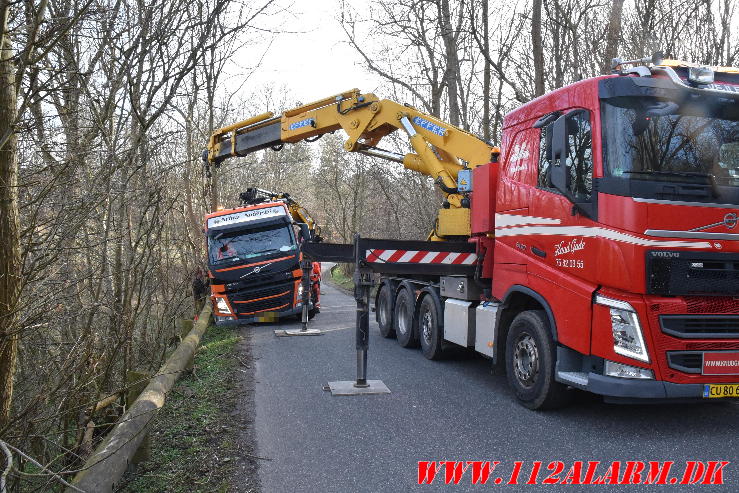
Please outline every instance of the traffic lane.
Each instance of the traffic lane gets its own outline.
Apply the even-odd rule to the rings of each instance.
[[[640,460],[649,461],[728,460],[733,462],[726,471],[727,485],[714,491],[737,491],[739,484],[737,424],[739,420],[739,408],[736,404],[625,406],[603,404],[597,397],[579,394],[574,405],[558,411],[532,412],[519,406],[508,390],[505,375],[492,375],[489,361],[462,351],[441,362],[426,361],[418,350],[401,349],[394,340],[380,338],[374,322],[371,331],[368,370],[369,379],[382,379],[392,391],[390,395],[334,397],[320,389],[329,381],[354,379],[356,373],[353,329],[333,330],[317,337],[276,338],[272,330],[286,326],[263,325],[250,328],[256,365],[256,424],[259,455],[273,459],[260,462],[260,478],[264,491],[294,491],[297,486],[311,491],[392,491],[416,489],[418,460],[501,460],[504,474],[510,474],[513,461],[587,461]],[[315,328],[336,329],[353,326],[355,313],[352,298],[324,283],[322,311],[310,325]],[[455,490],[474,489],[466,478]]]

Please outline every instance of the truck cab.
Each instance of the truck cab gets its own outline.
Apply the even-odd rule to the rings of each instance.
[[[302,311],[302,280],[300,240],[299,230],[295,227],[287,205],[281,201],[272,201],[254,205],[218,211],[205,216],[205,229],[208,251],[208,265],[214,316],[217,324],[234,324],[275,321],[281,318],[300,315]],[[309,314],[312,319],[320,304],[320,264],[312,266],[310,288]]]
[[[502,160],[494,199],[486,197],[493,190],[478,187],[473,194],[479,195],[478,203],[494,200],[494,263],[491,275],[493,296],[501,301],[501,337],[514,326],[514,318],[526,311],[540,314],[539,322],[549,334],[556,353],[549,362],[529,339],[536,330],[518,330],[509,347],[509,382],[523,401],[535,393],[533,374],[552,362],[556,383],[604,395],[610,401],[739,397],[739,278],[739,73],[660,64],[654,68],[639,67],[616,74],[584,80],[536,99],[505,116]]]

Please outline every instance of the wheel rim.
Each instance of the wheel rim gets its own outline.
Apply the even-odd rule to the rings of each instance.
[[[423,339],[426,344],[430,345],[432,340],[432,328],[433,320],[431,316],[430,311],[425,310],[420,318],[420,322],[421,332]]]
[[[399,301],[399,306],[398,315],[399,313],[398,322],[398,330],[404,335],[409,332],[408,315],[408,304],[402,297]]]
[[[522,333],[515,342],[513,358],[514,373],[519,383],[525,388],[530,388],[535,384],[537,376],[539,372],[539,358],[537,346],[532,336],[527,333]]]

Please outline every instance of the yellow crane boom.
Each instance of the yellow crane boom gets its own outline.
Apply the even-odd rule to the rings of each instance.
[[[311,139],[336,130],[343,130],[348,136],[343,148],[348,152],[357,152],[401,163],[404,167],[432,177],[445,196],[446,202],[439,212],[439,217],[430,238],[437,240],[470,235],[469,200],[465,200],[465,192],[459,190],[457,179],[460,170],[469,169],[497,160],[500,150],[473,134],[409,106],[353,89],[345,92],[285,111],[279,115],[268,112],[217,130],[211,136],[204,157],[207,164],[218,165],[228,157],[241,156],[267,148],[279,149],[281,145]],[[398,130],[406,134],[413,152],[401,154],[377,147],[382,138]]]

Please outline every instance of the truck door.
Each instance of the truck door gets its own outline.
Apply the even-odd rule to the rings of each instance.
[[[542,219],[542,225],[537,226],[531,241],[533,246],[545,252],[544,261],[554,270],[545,277],[561,273],[587,279],[589,269],[594,269],[592,264],[597,258],[597,224],[593,219],[597,210],[597,194],[593,190],[593,165],[592,132],[590,112],[584,109],[576,109],[566,113],[567,136],[566,157],[562,165],[566,166],[569,174],[568,187],[569,198],[555,188],[551,181],[551,173],[554,162],[552,152],[552,140],[554,121],[540,128],[538,171],[537,176],[537,199],[532,202],[532,215]]]
[[[531,246],[532,258],[538,257],[539,262],[529,264],[530,281],[535,291],[548,292],[557,323],[559,342],[587,354],[589,347],[591,296],[595,286],[586,281],[594,277],[600,242],[597,225],[597,193],[593,189],[593,158],[591,113],[584,109],[575,109],[566,113],[566,152],[559,164],[565,166],[568,174],[567,196],[553,186],[551,179],[552,167],[558,164],[553,160],[553,148],[554,121],[540,128],[536,199],[532,201],[532,216],[541,218],[541,225],[531,225],[531,235],[527,238]]]

